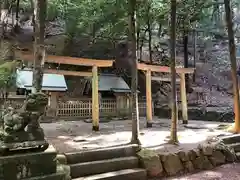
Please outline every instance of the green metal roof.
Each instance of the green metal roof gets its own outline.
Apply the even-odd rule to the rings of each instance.
[[[67,87],[65,79],[63,75],[55,74],[44,74],[43,77],[42,90],[55,91],[66,91],[67,89]],[[33,73],[32,70],[17,70],[17,73],[16,84],[18,88],[24,88],[28,90],[31,90],[32,86]]]
[[[116,91],[121,92],[129,92],[131,91],[129,87],[125,81],[124,81],[122,77],[119,77],[115,75],[109,74],[111,75],[107,74],[103,74],[99,76],[99,91],[111,91],[118,92]]]

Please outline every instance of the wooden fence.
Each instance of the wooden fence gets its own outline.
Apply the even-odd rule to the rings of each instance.
[[[77,99],[69,101],[59,101],[58,104],[56,111],[56,116],[59,117],[71,117],[90,118],[92,115],[92,102],[91,98],[85,99],[87,98],[83,99]],[[118,109],[117,107],[117,103],[116,99],[102,99],[100,104],[99,109],[100,116],[113,116],[111,117],[120,116],[125,116],[130,115],[130,109],[131,108],[126,105],[126,109]],[[10,105],[14,108],[18,109],[19,108],[23,105],[24,99],[25,98],[9,98],[6,103],[7,106]],[[140,116],[145,116],[146,114],[146,100],[144,99],[139,99],[139,112]],[[0,104],[1,106],[4,102],[0,100]]]
[[[58,103],[57,116],[62,117],[69,117],[73,116],[75,117],[90,118],[92,114],[92,100],[90,99],[83,99],[81,100],[77,100],[61,102]],[[102,99],[99,108],[100,116],[112,116],[125,115],[129,115],[130,111],[130,108],[126,106],[126,108],[124,109],[119,110],[117,107],[117,101],[114,99]],[[146,100],[139,100],[139,113],[142,117],[146,115]]]

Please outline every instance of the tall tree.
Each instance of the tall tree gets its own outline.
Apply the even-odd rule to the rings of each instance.
[[[131,85],[131,91],[132,109],[131,107],[132,113],[132,138],[131,142],[135,144],[140,144],[139,137],[139,119],[138,100],[138,71],[137,66],[136,47],[136,0],[128,0],[128,7],[129,5],[128,14],[129,20],[128,29],[129,33],[128,38],[129,36],[129,41],[130,45],[128,46],[130,47],[129,52],[130,52],[129,57],[130,55],[129,60],[133,63],[131,72],[132,70],[131,76],[132,74]]]
[[[237,75],[237,71],[236,54],[236,48],[234,36],[233,25],[233,12],[231,6],[231,1],[229,0],[224,0],[225,9],[226,15],[226,21],[228,32],[229,45],[229,49],[230,55],[229,55],[231,63],[231,69],[233,85],[234,101],[234,107],[235,119],[234,132],[239,133],[240,133],[240,111],[239,92]]]
[[[176,144],[178,143],[177,130],[177,123],[178,115],[177,106],[176,81],[176,71],[175,66],[176,62],[176,0],[171,0],[171,29],[170,31],[171,45],[170,49],[171,59],[170,67],[171,71],[171,81],[172,91],[171,95],[172,103],[172,117],[171,132],[171,136],[170,143]]]
[[[42,87],[43,69],[45,58],[45,48],[44,44],[45,30],[45,24],[47,5],[47,1],[45,0],[36,0],[34,6],[34,30],[35,34],[34,51],[34,63],[33,78],[32,93],[40,92]]]
[[[148,0],[147,9],[147,22],[148,38],[148,43],[149,55],[149,59],[151,64],[153,63],[152,52],[152,26],[151,22],[152,24],[151,15],[151,1]]]

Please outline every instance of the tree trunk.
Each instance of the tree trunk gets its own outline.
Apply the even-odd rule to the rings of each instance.
[[[16,5],[16,25],[19,26],[19,12],[20,8],[19,10],[20,0],[17,0]]]
[[[131,0],[127,1],[129,2],[129,29],[130,55],[129,60],[133,62],[132,68],[131,91],[132,109],[131,107],[132,113],[132,138],[131,142],[135,144],[140,144],[139,137],[138,138],[139,132],[139,120],[138,101],[138,94],[137,90],[138,84],[138,71],[137,67],[136,50],[136,33],[135,24],[136,20],[135,19],[136,15],[135,10],[136,12],[136,0]]]
[[[172,97],[171,96],[172,102],[172,114],[171,135],[170,143],[176,144],[178,143],[177,130],[177,123],[178,115],[177,106],[176,81],[176,71],[175,67],[176,53],[176,0],[171,0],[171,29],[170,33],[171,43],[170,52],[171,50],[171,62],[170,67],[171,71],[171,75]]]
[[[234,102],[235,123],[234,130],[237,134],[238,133],[240,132],[240,116],[239,109],[240,111],[239,94],[238,85],[237,72],[236,53],[236,47],[234,37],[233,24],[233,20],[231,5],[230,0],[224,0],[226,16],[226,22],[228,31],[229,47],[230,56],[231,66],[232,79],[233,83]]]
[[[185,28],[183,35],[183,39],[184,51],[184,68],[188,68],[188,32]],[[186,89],[188,93],[189,87],[189,75],[187,74],[185,74],[185,79]]]
[[[34,5],[34,15],[35,21],[34,19],[35,25],[35,29],[34,27],[35,33],[34,52],[34,61],[33,78],[32,93],[40,92],[42,87],[43,69],[45,57],[45,50],[44,41],[45,29],[46,9],[47,4],[46,0],[36,0],[36,1]]]
[[[152,32],[151,25],[150,14],[151,6],[150,2],[148,2],[147,17],[148,15],[147,20],[147,24],[148,36],[149,36],[148,40],[149,54],[149,59],[151,65],[153,63],[152,54]]]
[[[196,31],[196,27],[195,25],[193,32],[193,42],[194,56],[194,61],[193,65],[194,63],[194,68],[197,68],[196,67],[196,58],[197,60],[196,51],[196,43],[197,45],[196,41],[197,42],[196,38],[197,40]],[[196,78],[196,69],[195,69],[193,75],[193,81],[195,84]]]

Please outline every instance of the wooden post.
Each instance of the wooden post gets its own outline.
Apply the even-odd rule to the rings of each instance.
[[[146,75],[146,104],[147,108],[146,106],[147,112],[147,126],[148,128],[152,127],[152,92],[151,88],[152,90],[151,85],[151,70],[147,70]]]
[[[58,101],[58,92],[51,92],[50,95],[49,100],[50,100],[49,104],[49,108],[47,114],[52,117],[56,117],[57,113]]]
[[[185,79],[185,75],[186,74],[182,73],[180,75],[180,83],[181,89],[180,87],[181,96],[182,112],[183,124],[188,124],[188,115],[187,100],[186,92]]]
[[[95,131],[99,131],[99,105],[98,88],[98,71],[97,66],[93,66],[92,69],[92,124],[93,122],[92,126],[92,130]]]

